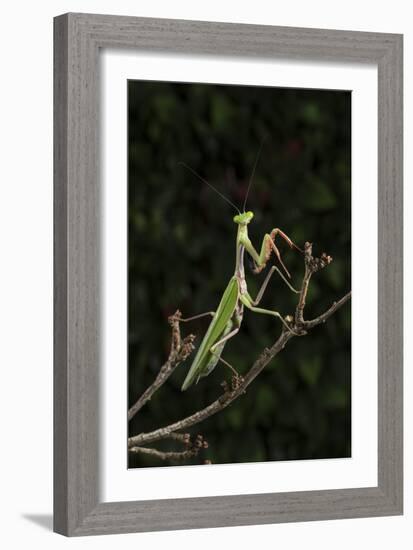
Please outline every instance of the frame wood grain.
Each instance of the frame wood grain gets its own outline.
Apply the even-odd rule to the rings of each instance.
[[[402,514],[402,508],[402,184],[402,35],[390,34],[232,24],[81,14],[65,14],[54,19],[55,54],[54,117],[54,254],[55,299],[54,309],[54,528],[56,532],[69,536],[242,525]],[[99,279],[100,259],[99,118],[99,50],[105,47],[220,55],[341,61],[376,64],[378,68],[378,195],[379,199],[378,258],[379,293],[378,330],[378,486],[367,488],[126,502],[99,502],[99,402],[100,296]]]

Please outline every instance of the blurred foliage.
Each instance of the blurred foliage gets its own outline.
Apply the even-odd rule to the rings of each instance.
[[[306,240],[313,242],[316,256],[324,251],[334,257],[334,263],[313,277],[306,310],[307,318],[317,316],[351,288],[351,92],[235,86],[128,81],[129,198],[128,241],[128,326],[129,398],[130,406],[152,381],[169,353],[170,332],[166,317],[179,308],[185,317],[215,309],[234,269],[236,227],[232,220],[234,213],[226,203],[178,163],[183,160],[240,206],[243,200],[261,139],[266,136],[247,207],[256,213],[249,227],[251,240],[258,248],[265,232],[279,226],[301,247]],[[314,329],[307,337],[294,339],[249,388],[246,394],[227,409],[191,429],[193,434],[202,433],[209,443],[209,449],[191,461],[196,464],[207,458],[216,463],[344,457],[351,455],[351,308],[348,304],[323,325]],[[184,417],[207,405],[221,393],[220,381],[229,378],[229,371],[219,363],[214,372],[184,393],[179,390],[191,362],[182,365],[129,424],[130,435],[155,429]],[[243,374],[263,348],[272,344],[282,328],[278,319],[246,311],[240,333],[226,345],[223,356]],[[284,315],[293,312],[296,297],[275,274],[264,297],[263,307],[276,309]],[[280,241],[279,246],[295,286],[299,286],[303,272],[303,258]],[[208,325],[207,318],[182,327],[183,331],[196,333],[198,345]],[[129,467],[167,465],[155,459],[134,455],[129,458]],[[250,294],[255,295],[266,273],[255,276],[246,265]],[[156,443],[157,448],[174,449],[173,442]]]

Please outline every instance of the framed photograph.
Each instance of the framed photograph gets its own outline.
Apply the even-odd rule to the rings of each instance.
[[[66,14],[55,18],[55,232],[54,531],[70,536],[392,515],[402,512],[402,35],[80,14]]]

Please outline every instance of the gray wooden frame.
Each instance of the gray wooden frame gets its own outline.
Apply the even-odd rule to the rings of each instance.
[[[263,26],[81,14],[65,14],[54,19],[55,122],[54,169],[55,212],[54,225],[55,258],[54,421],[54,530],[68,536],[242,525],[402,514],[402,508],[402,185],[402,35],[391,34]],[[126,502],[99,502],[99,342],[100,334],[99,245],[100,241],[99,136],[99,50],[104,47],[265,58],[288,58],[372,63],[378,66],[378,186],[379,206],[378,273],[379,277],[378,358],[378,486],[366,488]]]

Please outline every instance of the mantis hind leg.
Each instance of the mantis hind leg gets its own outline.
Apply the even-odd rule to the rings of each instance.
[[[230,369],[233,375],[231,381],[231,388],[233,392],[243,383],[244,379],[230,363],[221,357],[220,353],[212,351],[210,352],[217,358],[217,362],[219,361],[223,363],[227,367]],[[228,389],[228,385],[226,381],[223,381],[222,384],[226,392]]]
[[[214,353],[219,346],[223,344],[228,340],[234,336],[239,332],[239,327],[237,327],[215,343],[210,349],[211,353],[215,354]]]
[[[236,369],[228,362],[221,357],[221,353],[217,352],[217,348],[223,345],[227,341],[234,336],[239,332],[239,327],[230,332],[212,346],[211,345],[210,351],[215,357],[231,370],[236,377],[240,377],[240,376]],[[222,352],[222,346],[221,349]]]
[[[220,356],[218,356],[218,360],[223,363],[223,364],[229,368],[236,377],[240,377],[240,376],[236,369],[228,362]]]

